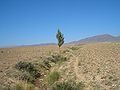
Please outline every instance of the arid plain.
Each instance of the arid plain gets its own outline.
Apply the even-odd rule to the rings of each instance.
[[[58,81],[55,82],[69,81],[71,80],[77,82],[83,82],[84,84],[84,89],[82,90],[120,90],[120,43],[102,42],[104,43],[91,43],[87,44],[71,45],[64,45],[61,49],[61,54],[66,57],[67,57],[67,60],[58,65],[53,65],[53,66],[50,70],[50,72],[57,70],[59,73],[60,71],[60,77]],[[19,61],[32,62],[38,61],[42,59],[41,58],[49,57],[51,54],[58,53],[58,49],[57,45],[49,45],[47,46],[27,46],[11,48],[1,48],[0,51],[0,84],[1,86],[5,86],[13,84],[18,81],[16,73],[17,73],[15,66]],[[36,87],[40,86],[38,85],[38,83]]]

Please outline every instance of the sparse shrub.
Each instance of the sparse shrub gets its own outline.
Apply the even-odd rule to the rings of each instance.
[[[51,67],[51,66],[48,60],[44,60],[43,62],[46,67],[50,69]]]
[[[40,77],[41,75],[39,71],[40,70],[37,70],[35,66],[31,63],[29,62],[23,62],[21,61],[17,63],[15,67],[17,68],[15,69],[17,69],[23,72],[23,73],[20,78],[23,80],[27,80],[29,82],[33,83],[35,80],[36,79]]]
[[[36,78],[40,77],[40,73],[35,67],[32,63],[28,62],[23,62],[21,61],[17,63],[15,67],[19,70],[29,72],[31,75],[32,76]]]
[[[113,77],[111,76],[109,76],[109,79],[113,79]]]
[[[8,84],[8,86],[4,86],[0,85],[0,90],[11,90],[11,88]]]
[[[40,70],[41,70],[41,69],[45,71],[45,70],[49,70],[50,68],[47,67],[44,62],[39,62],[37,66]]]
[[[39,71],[35,69],[35,70],[29,72],[31,75],[31,77],[32,75],[35,79],[40,77],[41,75]]]
[[[22,80],[33,83],[35,82],[35,78],[31,76],[28,72],[23,72],[21,76],[20,75],[20,80]]]
[[[11,90],[35,90],[35,86],[32,84],[23,83],[20,83],[16,84],[13,88],[12,86]]]
[[[70,52],[68,48],[67,50],[65,50],[61,53],[65,53]]]
[[[118,81],[120,79],[116,78],[111,81]]]
[[[35,90],[35,86],[33,84],[29,84],[27,88],[29,88],[26,90]]]
[[[78,66],[81,66],[81,63],[79,59],[78,64]]]
[[[34,69],[35,69],[34,65],[32,63],[28,62],[23,62],[21,61],[17,63],[15,67],[20,70],[26,71],[30,71],[29,72],[33,70]]]
[[[59,64],[67,60],[67,58],[62,55],[58,54],[52,54],[51,56],[47,57],[42,60],[40,60],[40,61],[35,63],[35,65],[38,69],[44,72],[47,70],[51,70],[49,69],[51,68],[53,63],[55,64]],[[43,70],[44,70],[45,71],[43,71]]]
[[[81,83],[77,83],[69,81],[70,82],[66,82],[56,83],[53,87],[52,85],[51,90],[84,90],[85,85],[83,84],[85,83],[79,82]]]
[[[112,82],[111,81],[107,81],[106,80],[105,85],[110,86],[112,85]]]
[[[44,72],[47,70],[50,70],[51,66],[52,67],[48,59],[44,58],[46,59],[40,61],[36,63],[35,64],[38,69]]]
[[[13,89],[18,90],[25,90],[23,86],[19,84],[18,84],[14,87],[13,88]]]
[[[55,71],[51,73],[50,74],[47,78],[47,83],[50,85],[54,84],[57,80],[58,82],[58,80],[60,77],[60,73],[56,71]]]
[[[52,55],[52,57],[51,62],[55,63],[55,64],[59,62],[62,62],[67,60],[67,58],[59,54],[55,54],[57,55]]]
[[[78,50],[80,48],[76,47],[72,47],[69,49],[74,50]]]
[[[2,50],[1,53],[4,53]]]

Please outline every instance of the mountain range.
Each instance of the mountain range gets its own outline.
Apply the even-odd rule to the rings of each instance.
[[[79,41],[74,41],[67,43],[64,44],[80,44],[91,43],[104,42],[120,42],[120,36],[115,36],[107,34],[101,34],[103,35],[98,35],[90,37],[83,39],[77,40]],[[20,45],[23,46],[43,46],[52,45],[56,45],[56,43],[40,43],[42,44],[38,44],[26,45]],[[17,46],[12,46],[15,47]]]
[[[86,43],[90,43],[103,42],[120,42],[120,36],[114,36],[107,34],[101,34],[103,35],[98,35],[90,37],[76,41],[73,41],[68,44],[79,44]]]

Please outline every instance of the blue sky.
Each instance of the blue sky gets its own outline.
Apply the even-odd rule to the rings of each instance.
[[[120,0],[0,0],[0,47],[12,46],[19,45],[35,44],[42,43],[52,43],[50,42],[56,43],[56,39],[55,35],[58,28],[64,33],[65,38],[65,42],[69,42],[75,40],[77,40],[91,36],[101,34],[105,34],[120,35]]]

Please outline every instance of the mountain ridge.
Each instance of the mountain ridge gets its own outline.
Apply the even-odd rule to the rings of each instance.
[[[86,38],[76,41],[73,41],[68,44],[75,44],[88,43],[102,42],[120,42],[120,36],[115,36],[108,34],[100,34],[102,35],[98,35]]]

